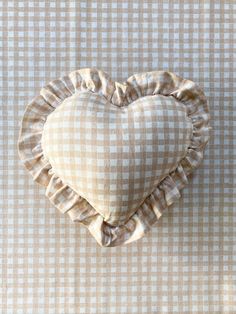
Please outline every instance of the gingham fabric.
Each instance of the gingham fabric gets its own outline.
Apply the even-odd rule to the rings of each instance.
[[[137,100],[127,107],[112,106],[106,98],[95,93],[87,92],[81,92],[68,98],[48,117],[43,129],[42,140],[43,152],[47,157],[56,173],[80,195],[84,197],[104,218],[109,224],[118,225],[127,221],[127,220],[151,193],[165,175],[173,170],[186,153],[192,136],[192,126],[191,119],[187,120],[187,112],[184,106],[176,102],[173,98],[162,96],[149,96]]]
[[[232,1],[164,1],[107,1],[54,1],[10,1],[0,1],[1,63],[0,91],[1,103],[1,152],[0,272],[0,313],[44,314],[111,313],[139,313],[234,314],[236,310],[236,268],[235,161],[235,93],[236,53],[235,49],[236,23],[236,4]],[[114,80],[121,82],[134,73],[157,70],[167,70],[200,84],[209,102],[212,129],[209,143],[206,149],[203,161],[182,192],[182,197],[166,211],[156,225],[145,237],[128,245],[108,248],[98,246],[87,229],[74,223],[56,209],[45,196],[45,188],[35,184],[22,166],[17,150],[17,141],[22,117],[26,106],[46,83],[77,68],[96,67],[108,72]]]
[[[19,156],[36,181],[46,187],[46,195],[61,211],[70,215],[74,221],[78,221],[86,225],[101,246],[113,246],[129,243],[142,237],[159,218],[164,210],[180,197],[180,191],[188,182],[187,176],[199,165],[203,157],[203,152],[209,138],[209,111],[206,97],[198,85],[189,80],[183,79],[170,72],[158,71],[135,74],[122,84],[112,81],[106,73],[100,70],[87,68],[75,71],[61,79],[50,82],[28,106],[24,114],[18,142]]]

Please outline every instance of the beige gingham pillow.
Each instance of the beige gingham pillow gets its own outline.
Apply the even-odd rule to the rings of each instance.
[[[19,154],[26,167],[33,176],[34,180],[46,187],[46,195],[59,210],[70,215],[71,220],[85,224],[101,246],[115,246],[131,242],[143,236],[157,220],[165,209],[180,197],[180,191],[188,182],[187,177],[199,164],[203,156],[203,151],[209,137],[209,115],[207,101],[202,90],[192,81],[183,79],[170,72],[157,71],[135,74],[123,83],[113,82],[106,72],[95,69],[86,68],[72,72],[67,76],[49,83],[28,106],[24,115],[18,143]]]

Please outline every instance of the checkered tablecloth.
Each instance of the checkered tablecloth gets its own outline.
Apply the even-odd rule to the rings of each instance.
[[[104,0],[98,1],[25,1],[1,0],[0,5],[0,64],[1,130],[0,145],[1,162],[0,265],[0,307],[1,313],[43,314],[116,313],[180,313],[236,313],[236,307],[236,150],[235,146],[236,122],[236,7],[236,1],[157,1],[151,0],[129,1]],[[156,70],[167,70],[198,83],[204,90],[209,102],[212,131],[203,162],[190,179],[190,183],[182,192],[183,197],[167,211],[148,235],[138,241],[122,247],[101,248],[83,226],[71,222],[67,215],[63,215],[52,206],[44,195],[44,189],[35,184],[20,162],[16,145],[21,119],[27,104],[46,83],[71,71],[85,67],[96,67],[108,72],[114,81],[123,81],[134,73]]]

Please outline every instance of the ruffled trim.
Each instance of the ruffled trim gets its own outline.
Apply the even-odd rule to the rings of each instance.
[[[180,191],[188,182],[187,176],[199,165],[203,157],[203,151],[209,139],[209,132],[211,128],[209,124],[209,111],[206,97],[201,89],[194,82],[182,78],[170,72],[156,71],[136,74],[130,77],[123,83],[113,82],[106,72],[91,68],[86,68],[72,72],[67,76],[51,82],[41,90],[39,95],[32,100],[25,110],[18,141],[18,151],[21,159],[35,181],[46,187],[46,195],[54,206],[58,208],[62,213],[68,213],[72,221],[81,223],[85,225],[101,246],[116,246],[129,243],[142,237],[161,216],[164,210],[181,197]],[[125,224],[118,226],[112,226],[105,222],[103,218],[90,204],[67,185],[53,172],[50,164],[44,155],[41,145],[41,140],[43,128],[48,115],[54,111],[66,98],[71,96],[77,91],[85,91],[87,90],[102,95],[113,104],[119,106],[126,106],[140,97],[158,94],[174,97],[186,106],[188,117],[192,120],[193,131],[190,145],[187,150],[186,154],[173,171],[163,179]]]

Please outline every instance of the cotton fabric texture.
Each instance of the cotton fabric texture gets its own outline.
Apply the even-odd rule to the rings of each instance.
[[[34,180],[46,187],[46,194],[52,203],[64,213],[68,213],[74,222],[84,223],[101,246],[115,246],[129,243],[142,237],[160,217],[165,209],[180,197],[180,191],[188,182],[187,176],[198,166],[203,156],[203,151],[209,139],[209,111],[205,95],[198,85],[191,81],[181,78],[170,72],[156,71],[134,74],[123,83],[113,82],[106,72],[95,69],[87,68],[72,72],[66,77],[53,81],[42,89],[39,96],[33,99],[25,111],[18,143],[19,153],[26,167],[33,176]]]
[[[1,165],[0,190],[0,279],[0,312],[7,314],[55,314],[59,313],[74,314],[180,314],[236,314],[236,239],[236,169],[235,165],[236,155],[236,82],[235,78],[236,68],[236,2],[229,0],[180,1],[154,0],[121,1],[111,0],[24,1],[0,0],[0,30],[1,34],[0,85],[1,112],[0,117],[0,161]],[[99,247],[87,228],[74,223],[57,209],[45,195],[45,188],[33,182],[31,175],[24,168],[18,154],[17,143],[21,122],[26,106],[47,83],[74,70],[89,67],[95,67],[107,72],[114,81],[122,82],[135,73],[157,70],[169,71],[200,85],[208,100],[211,118],[209,123],[212,127],[202,162],[194,172],[188,176],[188,183],[181,192],[182,196],[169,207],[151,230],[142,238],[129,244],[112,247]]]

